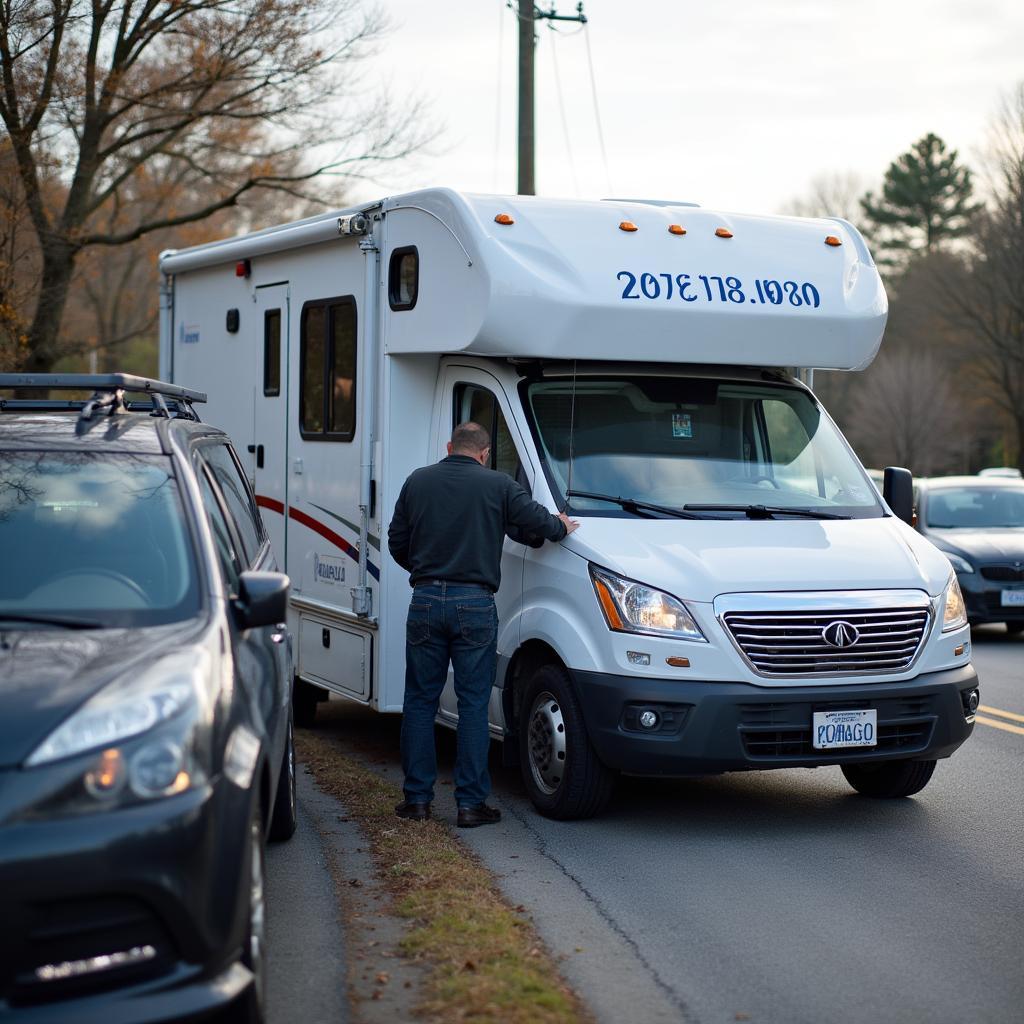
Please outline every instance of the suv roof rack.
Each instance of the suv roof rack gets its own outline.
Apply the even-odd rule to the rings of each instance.
[[[109,415],[130,411],[124,399],[125,392],[147,394],[151,396],[153,414],[171,418],[171,410],[165,398],[172,399],[176,415],[197,420],[198,416],[192,407],[193,403],[206,403],[207,394],[177,385],[124,373],[98,374],[38,374],[0,373],[0,389],[60,391],[75,390],[93,390],[92,397],[87,400],[71,400],[60,402],[37,399],[0,399],[0,410],[19,408],[80,409],[76,432],[81,433],[87,430],[95,412],[106,409]]]

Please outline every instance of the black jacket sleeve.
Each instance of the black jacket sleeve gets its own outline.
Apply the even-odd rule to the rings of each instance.
[[[560,519],[548,512],[544,506],[532,500],[523,488],[510,478],[505,478],[509,481],[506,490],[506,533],[512,540],[534,547],[539,547],[545,539],[558,542],[566,536],[566,527]]]
[[[407,571],[411,571],[409,556],[410,528],[406,508],[406,499],[407,483],[403,487],[397,500],[393,517],[389,527],[388,540],[389,551],[396,562]]]

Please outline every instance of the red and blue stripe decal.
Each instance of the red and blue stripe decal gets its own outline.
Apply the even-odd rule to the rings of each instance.
[[[320,522],[294,506],[289,506],[287,512],[289,518],[315,532],[357,562],[359,557],[358,548],[324,524]],[[264,495],[256,495],[257,506],[284,515],[285,507],[282,502]],[[379,581],[380,575],[379,568],[368,561],[367,566],[369,573],[374,579]]]

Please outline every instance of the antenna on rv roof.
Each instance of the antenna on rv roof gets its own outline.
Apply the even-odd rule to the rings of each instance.
[[[569,495],[572,489],[572,474],[574,455],[574,423],[576,388],[577,374],[577,362],[574,358],[573,365],[573,371],[570,414],[569,446],[566,493],[563,512],[569,512]]]

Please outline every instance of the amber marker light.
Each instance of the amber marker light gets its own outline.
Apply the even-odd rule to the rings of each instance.
[[[691,666],[688,658],[674,656],[666,658],[666,663],[672,667],[687,668]]]
[[[494,221],[499,224],[504,225],[511,225],[515,223],[514,218],[510,215],[506,213],[500,213],[495,216]]]
[[[617,630],[623,629],[623,623],[615,602],[605,582],[599,578],[593,578],[594,586],[607,621],[610,628]]]
[[[675,235],[684,235],[687,233],[685,228],[680,225],[676,224],[671,224],[668,228],[669,232]]]
[[[100,798],[115,793],[120,789],[124,778],[124,760],[120,751],[114,747],[103,751],[93,769],[87,773],[84,779],[85,788],[93,797]]]
[[[638,229],[637,225],[633,222],[623,220],[619,225],[620,230],[627,232],[636,232]]]
[[[726,238],[733,238],[733,233],[729,229],[722,227],[716,229],[715,234],[717,237]]]
[[[825,244],[833,247],[837,247],[842,245],[842,241],[838,236],[830,235],[825,237]]]

